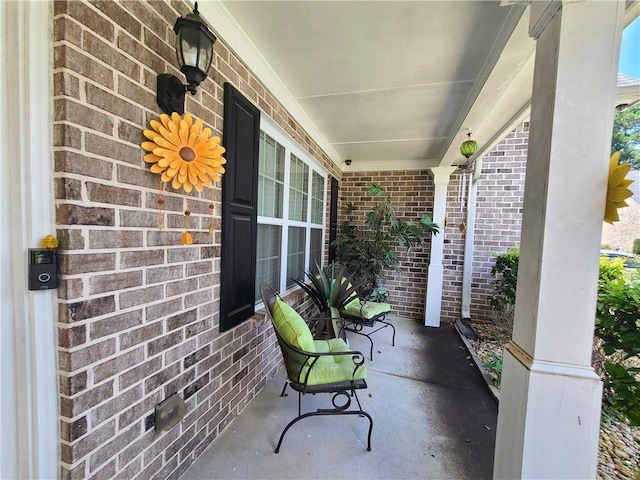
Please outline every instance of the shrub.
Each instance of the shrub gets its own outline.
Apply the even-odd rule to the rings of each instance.
[[[496,262],[492,268],[491,273],[495,278],[493,284],[495,292],[489,301],[491,305],[497,312],[504,312],[508,307],[512,307],[515,303],[519,257],[519,249],[515,247],[509,249],[504,253],[496,255]]]
[[[605,355],[604,370],[605,401],[612,407],[625,415],[632,425],[640,425],[640,383],[638,379],[640,360],[640,272],[630,273],[625,271],[620,260],[609,261],[601,258],[595,334],[601,341],[602,348]]]
[[[605,257],[600,257],[600,265],[595,330],[595,335],[599,340],[598,347],[604,360],[602,369],[598,369],[604,380],[604,402],[624,415],[632,425],[640,425],[640,384],[638,380],[640,372],[640,269],[630,271],[624,267],[624,261],[620,259],[610,260]],[[514,307],[517,282],[517,273],[519,257],[519,250],[514,248],[505,253],[496,256],[496,263],[492,269],[495,293],[491,299],[491,304],[498,313],[508,312]],[[497,357],[491,359],[485,366],[491,370],[502,369]]]
[[[634,239],[632,251],[635,254],[640,254],[640,238],[635,238],[637,239]]]

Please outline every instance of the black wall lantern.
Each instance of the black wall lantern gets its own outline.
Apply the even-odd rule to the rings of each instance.
[[[201,18],[197,8],[197,1],[192,14],[177,19],[173,29],[176,34],[176,49],[178,64],[187,81],[187,85],[183,85],[181,81],[176,76],[169,74],[159,74],[157,80],[157,101],[162,111],[168,114],[176,112],[182,115],[184,111],[184,103],[186,90],[195,95],[197,87],[206,77],[213,58],[213,45],[216,40],[215,36]]]

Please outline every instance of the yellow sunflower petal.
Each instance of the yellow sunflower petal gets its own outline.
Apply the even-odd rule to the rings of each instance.
[[[185,113],[184,117],[184,121],[186,122],[189,129],[191,129],[191,127],[193,124],[193,118],[190,113]]]
[[[155,141],[154,139],[158,136],[158,132],[154,130],[146,129],[143,131],[143,135],[150,140]]]
[[[161,181],[167,183],[172,180],[172,176],[168,175],[167,172],[168,171],[164,171],[161,177]]]
[[[170,119],[168,115],[166,114],[161,114],[160,119],[165,128],[168,128],[169,122],[170,124]]]
[[[186,124],[186,122],[182,121],[180,125],[179,131],[179,135],[180,141],[182,146],[188,145],[189,135],[189,129]]]
[[[632,191],[626,188],[620,187],[616,187],[610,192],[608,196],[608,200],[615,203],[623,201],[633,195]]]
[[[150,168],[150,171],[154,173],[160,173],[164,172],[165,168],[157,164],[153,164]]]
[[[158,166],[160,166],[163,168],[168,168],[172,162],[171,158],[163,157],[162,158],[162,159],[158,161]]]
[[[171,161],[170,166],[170,168],[177,170],[175,171],[179,170],[180,167],[184,161],[180,158],[179,157]]]
[[[182,120],[180,115],[176,112],[172,112],[171,119],[171,120],[174,125],[174,126],[178,127],[181,120]]]
[[[610,171],[618,165],[621,153],[622,152],[618,151],[611,155],[609,162],[609,171]]]
[[[180,171],[179,169],[180,175],[186,175],[186,174],[188,170],[188,164],[187,162],[183,162],[183,163],[180,167]]]
[[[168,176],[169,176],[172,178],[178,174],[179,168],[180,167],[175,168],[169,167],[166,172]]]
[[[202,131],[204,127],[204,124],[202,120],[198,118],[193,124],[191,129],[197,132],[197,134],[200,134]]]
[[[141,146],[144,150],[151,151],[152,151],[159,146],[156,143],[152,142],[143,142],[142,141]]]
[[[183,183],[183,187],[186,193],[190,193],[192,190],[192,185],[188,180]]]
[[[618,185],[625,178],[627,174],[630,170],[630,166],[627,164],[623,164],[615,167],[614,171],[609,175],[609,179],[608,183],[609,187],[614,187]]]
[[[617,210],[617,209],[613,203],[607,202],[605,212],[604,221],[610,224],[612,224],[615,222],[619,221],[619,216]]]
[[[155,163],[159,161],[162,157],[152,154],[146,154],[144,157],[144,161],[148,163]]]
[[[172,187],[177,190],[180,188],[181,184],[181,183],[178,179],[178,177],[173,177],[172,182]]]
[[[201,182],[197,181],[197,182],[193,184],[194,188],[199,192],[202,192],[203,190],[203,186]]]

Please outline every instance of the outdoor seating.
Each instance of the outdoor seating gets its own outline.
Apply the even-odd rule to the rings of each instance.
[[[392,330],[392,346],[395,346],[396,328],[386,319],[391,310],[390,303],[367,301],[359,297],[358,290],[363,282],[356,282],[345,266],[338,263],[331,263],[323,269],[316,268],[317,273],[305,272],[311,283],[307,284],[301,279],[293,279],[313,300],[321,314],[329,316],[332,336],[342,338],[346,341],[346,331],[367,337],[370,343],[370,360],[373,361],[373,354],[374,344],[372,334],[390,326]],[[371,331],[365,329],[374,328],[378,323],[382,325]]]
[[[391,305],[383,302],[372,302],[361,299],[354,295],[339,311],[340,315],[343,320],[343,329],[350,332],[364,336],[370,341],[370,360],[373,360],[373,355],[374,343],[372,337],[373,334],[387,327],[391,327],[392,331],[392,346],[395,346],[395,337],[396,333],[395,326],[385,319],[391,310]],[[382,324],[373,330],[364,330],[376,327],[376,324]]]
[[[359,351],[350,351],[343,339],[335,338],[324,340],[314,340],[308,326],[296,311],[282,300],[274,289],[264,282],[260,287],[261,296],[267,313],[272,323],[282,354],[286,370],[287,380],[281,394],[284,397],[287,384],[298,393],[298,415],[283,429],[274,453],[279,452],[285,434],[295,423],[307,417],[333,415],[354,415],[360,417],[366,417],[369,421],[367,444],[367,450],[371,451],[371,440],[373,421],[370,415],[362,409],[356,390],[367,388],[366,377],[365,356]],[[332,408],[323,409],[302,413],[302,397],[307,394],[328,393],[332,394]],[[356,401],[357,407],[351,408],[353,397]]]

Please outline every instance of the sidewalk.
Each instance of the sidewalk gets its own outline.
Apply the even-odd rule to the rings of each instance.
[[[349,335],[350,346],[367,354],[368,389],[358,392],[363,407],[373,418],[372,452],[366,452],[367,420],[359,417],[318,417],[304,419],[291,428],[285,437],[279,455],[273,452],[282,429],[297,413],[297,394],[289,388],[287,397],[279,397],[285,378],[282,369],[183,475],[182,479],[488,479],[492,476],[497,406],[453,327],[447,323],[436,329],[422,326],[418,321],[392,319],[397,331],[395,348],[391,346],[391,330],[387,328],[375,334],[374,361],[368,361],[369,344],[365,337]],[[303,411],[330,406],[330,394],[303,397]]]

